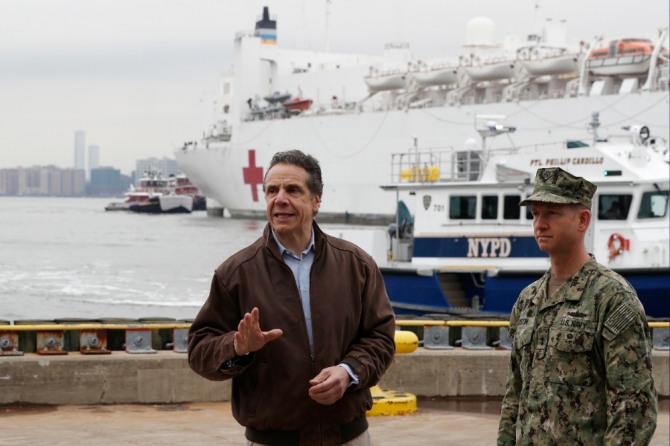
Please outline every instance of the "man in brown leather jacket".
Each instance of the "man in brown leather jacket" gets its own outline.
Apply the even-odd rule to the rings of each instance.
[[[237,421],[244,426],[248,445],[370,445],[365,412],[373,406],[369,388],[377,383],[391,363],[394,352],[394,318],[380,271],[371,257],[354,244],[326,235],[313,220],[319,209],[323,187],[319,164],[314,158],[299,151],[294,150],[275,154],[265,175],[263,188],[266,200],[268,223],[261,238],[232,256],[216,269],[208,298],[191,326],[188,351],[189,364],[196,373],[213,380],[232,379],[232,411]]]

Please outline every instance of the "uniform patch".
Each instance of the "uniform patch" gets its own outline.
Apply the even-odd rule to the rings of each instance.
[[[626,304],[621,304],[617,309],[612,312],[605,322],[605,326],[612,334],[611,338],[607,336],[605,337],[611,340],[633,323],[636,317],[636,311]]]

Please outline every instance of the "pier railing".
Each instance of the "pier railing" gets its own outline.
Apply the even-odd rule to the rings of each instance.
[[[35,353],[41,355],[62,355],[71,352],[78,352],[85,355],[108,354],[115,350],[135,354],[154,353],[158,350],[171,350],[177,353],[186,353],[188,333],[191,322],[113,323],[13,323],[0,324],[0,356],[17,356],[26,353]],[[419,340],[419,345],[427,349],[442,350],[461,348],[474,350],[495,349],[507,350],[511,348],[511,339],[508,332],[508,320],[432,319],[397,319],[396,323],[397,329],[415,332]],[[649,321],[653,339],[653,348],[661,350],[670,350],[670,321]]]

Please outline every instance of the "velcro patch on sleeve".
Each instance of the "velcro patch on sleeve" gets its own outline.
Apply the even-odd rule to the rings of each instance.
[[[620,333],[630,326],[635,321],[637,312],[630,305],[622,304],[611,313],[605,322],[604,326],[610,333],[604,332],[603,334],[607,340],[612,340]]]

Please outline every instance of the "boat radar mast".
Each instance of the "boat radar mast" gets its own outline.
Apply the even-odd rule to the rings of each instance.
[[[515,126],[508,126],[498,123],[506,118],[502,115],[475,115],[475,128],[482,138],[482,149],[486,151],[486,139],[490,137],[495,137],[504,134],[514,133],[518,128]],[[483,120],[485,120],[485,125],[480,125],[479,123]]]

